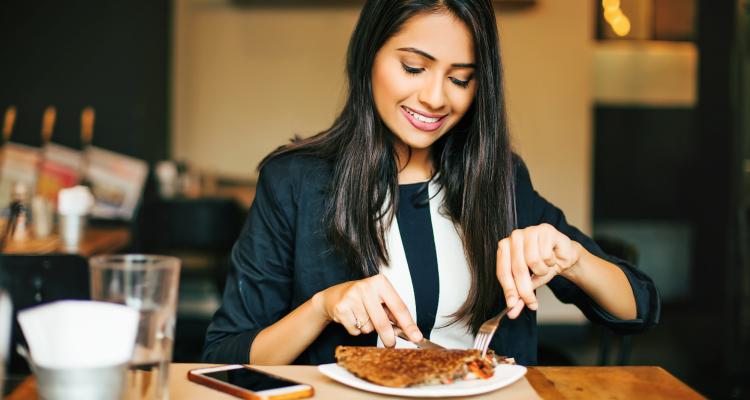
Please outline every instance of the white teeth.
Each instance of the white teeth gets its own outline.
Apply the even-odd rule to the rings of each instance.
[[[433,123],[437,122],[440,118],[436,118],[428,117],[424,116],[409,109],[404,109],[410,114],[415,117],[415,119],[421,122],[428,123]]]

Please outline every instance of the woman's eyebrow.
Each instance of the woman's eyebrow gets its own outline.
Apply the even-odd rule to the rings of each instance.
[[[426,58],[432,61],[436,61],[436,58],[428,53],[418,49],[412,47],[408,47],[404,48],[400,48],[396,50],[410,52],[417,54]],[[455,63],[450,65],[453,67],[460,68],[476,68],[476,65],[472,63]]]

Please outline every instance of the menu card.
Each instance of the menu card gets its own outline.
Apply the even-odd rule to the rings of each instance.
[[[0,208],[4,209],[8,207],[10,203],[14,186],[19,182],[24,183],[29,190],[35,188],[40,157],[40,150],[37,148],[16,143],[9,142],[4,145],[2,151],[2,163],[0,166]]]
[[[91,215],[98,218],[131,220],[134,214],[135,209],[139,202],[148,172],[148,164],[142,160],[109,151],[89,145],[85,153],[85,160],[87,164],[86,173],[86,179],[95,197],[95,203],[91,211]]]
[[[60,190],[74,186],[80,181],[80,177],[83,164],[83,156],[82,152],[63,146],[51,143],[46,144],[43,150],[43,158],[39,173],[37,189],[37,194],[46,198],[55,205],[57,200],[57,196]]]

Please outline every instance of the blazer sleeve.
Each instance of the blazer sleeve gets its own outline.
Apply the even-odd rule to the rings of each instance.
[[[632,320],[622,320],[612,315],[600,306],[581,289],[565,277],[558,275],[547,284],[561,302],[574,304],[592,321],[601,324],[620,334],[626,334],[642,332],[659,322],[661,301],[657,290],[651,278],[628,262],[604,253],[593,240],[568,223],[562,211],[547,201],[534,190],[528,171],[524,163],[519,160],[516,164],[516,186],[518,219],[520,228],[546,223],[553,225],[556,229],[580,244],[591,253],[616,265],[624,272],[633,291],[637,309],[637,318]]]
[[[293,258],[294,238],[293,225],[295,209],[293,198],[293,186],[289,172],[285,165],[272,160],[261,169],[252,207],[241,234],[233,247],[230,257],[230,268],[223,296],[223,303],[214,316],[207,330],[203,354],[204,361],[214,363],[250,363],[249,356],[251,345],[259,332],[280,319],[289,312],[292,294]]]

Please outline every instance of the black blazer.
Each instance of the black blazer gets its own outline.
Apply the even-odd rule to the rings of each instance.
[[[204,361],[215,363],[249,363],[250,345],[261,330],[277,321],[320,291],[339,283],[360,278],[334,252],[323,230],[322,217],[325,189],[330,180],[331,169],[328,163],[314,157],[293,154],[274,158],[265,165],[260,172],[255,199],[244,228],[231,253],[231,265],[221,307],[216,313],[208,329],[203,353]],[[633,333],[642,331],[658,322],[660,311],[658,294],[650,278],[624,261],[605,255],[593,241],[567,222],[562,212],[543,198],[533,189],[527,168],[519,158],[516,164],[516,204],[519,229],[547,222],[589,251],[618,265],[628,277],[637,302],[637,319],[626,321],[616,319],[596,304],[580,289],[562,276],[556,276],[547,284],[561,301],[577,305],[588,318],[621,333]],[[496,353],[515,358],[521,365],[535,365],[537,356],[537,333],[536,312],[525,309],[517,319],[504,321],[490,344]],[[307,349],[295,360],[295,364],[318,364],[334,362],[334,350],[337,345],[376,345],[376,333],[351,337],[340,324],[331,323]]]

